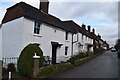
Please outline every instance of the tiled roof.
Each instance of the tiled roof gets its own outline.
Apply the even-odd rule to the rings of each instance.
[[[60,28],[67,31],[74,33],[76,32],[68,27],[65,27],[62,21],[58,18],[56,18],[56,17],[49,14],[47,14],[36,8],[30,5],[23,2],[19,2],[21,3],[18,3],[15,5],[7,9],[7,11],[4,18],[3,17],[2,23],[6,23],[7,22],[23,16],[26,18],[27,18],[40,22],[38,21],[42,22],[52,25],[55,27]]]

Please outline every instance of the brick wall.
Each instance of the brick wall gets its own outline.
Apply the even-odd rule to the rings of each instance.
[[[2,61],[0,59],[0,80],[1,80],[2,76]]]

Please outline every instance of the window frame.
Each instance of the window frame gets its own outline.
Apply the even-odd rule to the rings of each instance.
[[[65,56],[67,56],[68,52],[68,46],[65,46]]]
[[[36,22],[35,20],[34,25],[34,34],[38,34],[39,36],[40,32],[41,24],[40,22]]]

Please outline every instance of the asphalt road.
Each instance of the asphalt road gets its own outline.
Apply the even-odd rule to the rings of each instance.
[[[92,60],[86,63],[81,65],[81,66],[76,67],[72,69],[58,74],[52,77],[53,78],[118,78],[120,75],[120,70],[118,68],[120,65],[118,57],[117,59],[117,54],[114,52],[112,52],[108,51],[104,53],[96,58],[95,58]]]

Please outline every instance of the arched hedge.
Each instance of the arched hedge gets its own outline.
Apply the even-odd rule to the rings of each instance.
[[[31,77],[33,73],[33,59],[34,53],[36,53],[38,57],[39,55],[41,57],[40,60],[40,66],[44,65],[43,64],[43,53],[41,49],[40,49],[38,45],[34,44],[29,44],[29,45],[25,47],[21,53],[19,58],[18,61],[18,71],[21,76],[27,77]]]

